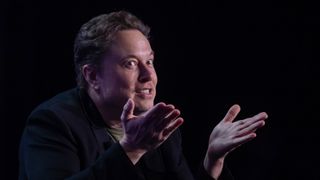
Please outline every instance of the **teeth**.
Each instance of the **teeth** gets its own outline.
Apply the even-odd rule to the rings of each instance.
[[[140,93],[150,94],[148,93],[150,93],[150,89],[143,89],[145,90],[141,90]]]

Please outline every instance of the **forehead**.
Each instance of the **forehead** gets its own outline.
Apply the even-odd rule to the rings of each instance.
[[[114,40],[110,49],[112,54],[117,54],[121,56],[133,55],[138,56],[151,56],[149,55],[154,53],[153,52],[150,44],[148,40],[140,31],[136,30],[123,30],[116,33],[115,36]]]

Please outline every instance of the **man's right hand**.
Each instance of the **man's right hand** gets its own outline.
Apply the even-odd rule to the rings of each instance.
[[[134,165],[136,164],[142,156],[145,153],[149,150],[157,148],[183,123],[183,119],[180,117],[180,111],[172,105],[168,105],[164,103],[158,103],[152,108],[146,112],[138,116],[133,115],[134,109],[134,101],[130,98],[125,105],[121,117],[122,125],[124,132],[124,137],[120,140],[120,144],[123,148]]]
[[[206,155],[204,161],[204,166],[207,171],[210,175],[216,179],[219,177],[223,167],[224,159],[226,155],[241,145],[255,138],[256,136],[256,130],[264,126],[265,122],[268,116],[266,112],[262,112],[252,117],[247,118],[242,120],[234,121],[236,117],[240,111],[240,105],[233,105],[229,110],[223,120],[218,123],[211,133],[209,140],[209,144]]]

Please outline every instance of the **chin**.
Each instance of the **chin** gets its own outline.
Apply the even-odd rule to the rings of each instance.
[[[153,107],[154,105],[154,103],[152,102],[148,103],[143,103],[139,104],[141,103],[136,103],[135,110],[135,112],[139,114],[140,113],[146,112],[147,111]]]

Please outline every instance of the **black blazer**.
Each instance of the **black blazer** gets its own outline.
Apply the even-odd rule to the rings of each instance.
[[[155,180],[192,180],[194,179],[184,158],[181,147],[181,138],[178,130],[174,133],[158,148],[152,151],[147,152],[137,164],[133,165],[122,148],[117,142],[113,142],[107,132],[106,127],[99,113],[94,104],[85,91],[81,89],[75,88],[58,95],[37,107],[30,115],[23,133],[20,146],[20,163],[19,180],[32,179],[32,180],[55,179],[85,179],[122,180],[126,179],[135,180],[142,180],[146,179]],[[200,175],[205,179],[212,179],[203,171]]]

